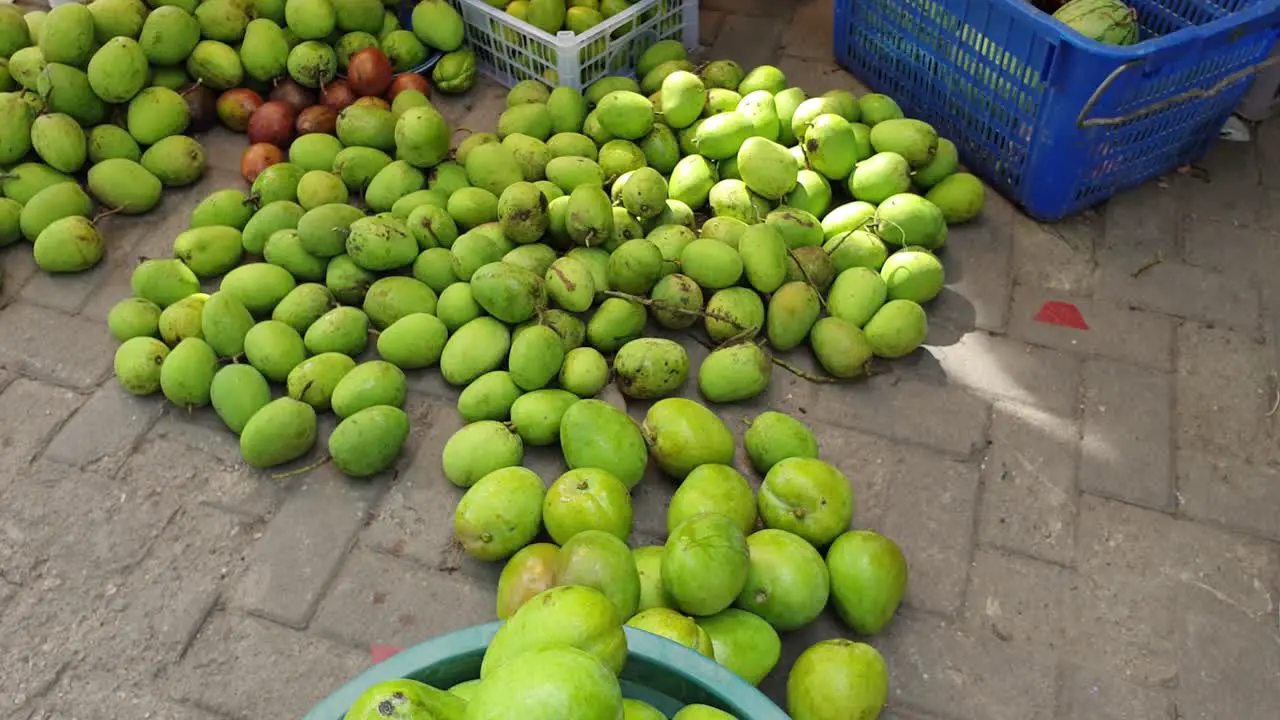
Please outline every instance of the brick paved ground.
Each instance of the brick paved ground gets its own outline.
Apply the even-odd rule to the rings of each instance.
[[[1154,183],[1053,228],[1031,222],[993,194],[982,222],[955,231],[945,253],[951,286],[936,304],[930,346],[864,385],[821,392],[780,372],[763,401],[727,412],[745,417],[768,405],[803,415],[859,491],[858,525],[887,532],[905,548],[913,571],[906,605],[888,633],[873,640],[892,668],[891,718],[1144,720],[1271,717],[1280,705],[1280,420],[1276,414],[1280,249],[1280,124],[1272,123],[1253,144],[1221,144],[1204,161],[1207,179],[1179,175]],[[235,183],[241,137],[209,136],[214,167],[200,186],[167,196],[158,212],[142,220],[107,219],[111,260],[85,275],[58,279],[36,274],[25,243],[0,253],[7,280],[0,301],[0,692],[3,717],[201,720],[298,716],[327,691],[367,665],[370,643],[406,644],[491,618],[496,569],[470,562],[449,544],[451,510],[459,493],[440,477],[438,450],[458,424],[453,395],[432,372],[413,378],[414,435],[395,472],[368,482],[346,482],[329,469],[276,482],[241,465],[234,439],[207,410],[189,416],[155,399],[129,398],[109,376],[113,348],[102,319],[125,293],[135,259],[165,254],[196,198]],[[815,91],[856,85],[829,57],[830,1],[704,0],[701,39],[712,55],[779,64],[794,82]],[[484,85],[462,100],[441,103],[456,124],[489,128],[502,105],[502,90]],[[667,487],[655,474],[637,490],[637,539],[660,538]],[[1082,310],[1090,331],[1065,330],[1031,320],[1046,300],[1070,300]],[[813,641],[841,633],[828,618],[786,640],[788,659]],[[530,454],[531,464],[549,478],[558,472],[555,454]]]

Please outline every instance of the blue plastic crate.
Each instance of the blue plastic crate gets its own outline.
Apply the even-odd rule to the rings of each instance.
[[[1140,43],[1122,48],[1089,40],[1023,0],[835,0],[834,53],[840,63],[878,92],[893,96],[908,114],[928,121],[957,145],[965,164],[1034,217],[1047,222],[1061,219],[1201,156],[1249,87],[1258,65],[1266,60],[1280,33],[1280,0],[1126,0],[1137,11],[1142,31]]]

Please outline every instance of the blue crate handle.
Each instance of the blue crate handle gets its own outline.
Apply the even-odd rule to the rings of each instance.
[[[1188,100],[1211,98],[1237,82],[1280,62],[1280,54],[1239,70],[1224,77],[1208,89],[1193,88],[1180,94],[1148,105],[1125,115],[1116,117],[1084,119],[1087,115],[1116,80],[1131,68],[1144,64],[1145,58],[1124,63],[1111,72],[1093,92],[1077,117],[1076,125],[1080,128],[1100,126],[1112,126],[1124,124],[1141,117],[1155,113]]]

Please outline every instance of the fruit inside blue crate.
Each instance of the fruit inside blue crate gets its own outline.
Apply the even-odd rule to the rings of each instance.
[[[1052,16],[1087,38],[1103,43],[1118,46],[1131,45],[1139,41],[1140,27],[1136,10],[1120,0],[1068,0],[1052,12]]]

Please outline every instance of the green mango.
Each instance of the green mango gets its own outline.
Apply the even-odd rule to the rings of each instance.
[[[185,132],[190,120],[190,110],[182,96],[169,88],[155,86],[144,89],[129,101],[126,120],[127,129],[132,137],[141,145],[153,145],[165,138]]]
[[[540,325],[533,325],[516,333],[512,342],[508,362],[513,380],[517,386],[526,391],[541,389],[557,376],[563,363],[565,352],[564,344],[556,331],[548,327]]]
[[[713,412],[697,402],[684,398],[674,397],[660,400],[651,406],[642,425],[642,431],[649,448],[662,470],[677,480],[682,480],[695,468],[707,464],[732,465],[736,447],[733,436],[720,418]]]
[[[638,302],[615,297],[608,297],[596,310],[587,325],[587,340],[592,346],[604,353],[611,353],[616,351],[628,342],[642,335],[647,319],[647,314],[643,305]]]
[[[578,396],[564,389],[542,389],[519,395],[510,406],[509,413],[511,422],[526,446],[545,446],[553,444],[558,441],[562,417],[569,407],[578,401]]]
[[[567,351],[558,379],[561,387],[582,398],[591,398],[601,391],[608,381],[610,368],[608,363],[600,352],[591,347],[578,347]]]
[[[114,370],[118,381],[127,393],[139,396],[151,395],[160,390],[160,375],[163,364],[169,352],[169,348],[163,343],[151,337],[140,336],[127,339],[117,348],[114,358]]]
[[[123,342],[135,337],[156,337],[159,333],[158,324],[162,309],[154,303],[143,298],[128,297],[115,304],[108,313],[107,321],[110,334],[117,340]]]
[[[642,431],[626,413],[603,401],[587,399],[574,404],[563,414],[560,426],[560,442],[568,468],[597,468],[613,474],[630,490],[642,479],[648,460],[648,451]]]
[[[546,306],[546,291],[541,277],[524,268],[502,262],[493,262],[482,266],[471,275],[470,282],[473,296],[482,308],[501,321],[514,324],[526,321]]]
[[[437,297],[431,289],[419,281],[412,278],[400,276],[392,276],[379,279],[371,285],[364,299],[363,309],[375,328],[379,330],[385,329],[403,317],[413,313],[434,314],[436,309]]]
[[[74,183],[62,183],[49,186],[37,193],[24,205],[20,214],[20,228],[24,237],[34,242],[45,229],[56,221],[68,217],[88,217],[93,209],[93,202],[80,186]]]
[[[307,351],[302,338],[290,325],[274,320],[267,320],[256,324],[244,337],[244,354],[248,363],[260,371],[265,377],[274,382],[285,382],[290,372],[307,357]]]
[[[349,192],[346,186],[338,176],[330,172],[321,170],[312,170],[304,173],[299,179],[296,192],[298,203],[304,210],[310,210],[326,204],[346,203],[349,198]]]
[[[496,370],[483,374],[467,386],[459,395],[457,406],[459,415],[468,422],[475,422],[485,420],[506,420],[509,416],[512,405],[524,392],[512,378],[512,374],[506,371]]]
[[[819,455],[818,443],[811,430],[800,421],[777,411],[765,411],[752,420],[743,438],[743,445],[754,468],[763,476],[775,465],[782,460],[791,457],[804,457],[817,459]]]
[[[733,287],[715,292],[709,300],[706,309],[705,327],[711,340],[716,343],[724,343],[734,339],[753,339],[765,325],[765,306],[759,295],[749,288]]]
[[[259,81],[268,82],[287,73],[287,62],[290,50],[289,43],[281,27],[270,19],[259,18],[250,21],[244,29],[244,35],[238,51],[243,69],[248,76]]]
[[[241,434],[251,418],[271,401],[271,389],[266,379],[254,367],[244,364],[231,364],[223,367],[214,375],[210,388],[211,403],[215,411],[227,428],[237,435]]]
[[[199,279],[195,275],[184,263],[176,259],[149,259],[141,262],[134,270],[131,277],[131,290],[135,296],[149,300],[162,309],[200,291]]]
[[[304,172],[317,171],[333,171],[340,176],[335,167],[335,160],[343,149],[341,142],[333,134],[319,133],[309,133],[295,138],[290,145],[288,155],[288,162],[302,168]]]
[[[332,258],[343,254],[349,227],[357,220],[366,217],[364,212],[358,208],[345,204],[336,203],[323,205],[308,210],[296,220],[296,227],[302,247],[308,253],[317,257]]]
[[[158,325],[162,340],[168,345],[173,346],[187,337],[193,337],[202,338],[202,311],[208,296],[202,293],[197,293],[181,300],[163,310]]]
[[[788,250],[786,243],[781,234],[772,226],[765,223],[749,226],[739,240],[739,249],[745,274],[752,287],[763,293],[771,293],[777,290],[785,280],[787,268]]]
[[[239,356],[244,352],[244,340],[246,335],[255,324],[252,316],[242,303],[230,294],[217,292],[210,296],[203,306],[201,317],[201,333],[206,341],[219,357],[232,358]]]
[[[428,286],[439,296],[449,287],[460,282],[452,268],[452,255],[447,248],[427,248],[420,253],[413,266],[412,273],[414,277]]]
[[[357,305],[361,304],[369,286],[377,279],[376,275],[358,266],[345,253],[330,259],[326,271],[325,284],[338,302],[351,305]]]
[[[332,397],[332,407],[336,415],[342,418],[346,418],[363,409],[379,405],[402,407],[407,393],[406,379],[402,370],[390,363],[379,359],[359,364],[342,378],[334,389]]]
[[[545,274],[544,281],[547,293],[556,304],[570,312],[584,312],[590,308],[595,298],[595,283],[590,269],[578,258],[566,256],[557,259],[549,266]]]
[[[30,126],[30,138],[32,147],[44,162],[54,169],[64,173],[75,173],[84,165],[87,155],[87,142],[84,132],[71,116],[59,113],[39,115]]]
[[[200,278],[210,278],[223,275],[238,265],[242,255],[241,232],[234,227],[220,226],[206,226],[193,228],[180,233],[174,241],[174,256],[181,260]]]
[[[84,127],[90,127],[101,123],[107,115],[107,106],[94,92],[85,73],[76,67],[55,62],[49,62],[39,74],[37,92],[46,104],[46,111],[68,114]]]
[[[470,488],[486,475],[499,469],[518,466],[523,459],[523,444],[519,435],[503,423],[495,421],[479,421],[465,426],[451,436],[442,450],[441,459],[444,475],[455,487]]]
[[[397,200],[410,193],[423,189],[425,185],[425,177],[421,171],[403,160],[395,160],[379,171],[370,182],[364,194],[365,205],[374,212],[389,212]]]
[[[266,263],[250,263],[234,268],[225,275],[220,284],[221,291],[229,293],[238,300],[256,317],[268,317],[278,303],[296,287],[296,281],[285,269]]]
[[[201,39],[201,29],[197,20],[188,12],[179,7],[171,5],[163,5],[152,10],[143,25],[138,41],[151,65],[162,67],[180,64],[189,56]]]
[[[468,322],[483,315],[484,311],[474,300],[469,283],[461,282],[455,282],[444,289],[439,296],[436,315],[443,321],[451,334]]]
[[[687,329],[696,324],[700,316],[704,303],[702,289],[690,278],[684,274],[672,273],[661,278],[649,293],[652,303],[649,307],[650,313],[658,324],[668,329]]]
[[[300,334],[305,334],[307,330],[333,307],[335,303],[333,296],[325,286],[317,283],[304,283],[297,286],[284,297],[272,311],[272,319],[282,322],[290,326]]]
[[[485,373],[498,368],[506,358],[511,345],[510,333],[502,323],[490,317],[482,316],[468,322],[457,329],[445,344],[440,360],[440,370],[445,381],[454,386],[465,386]]]
[[[97,265],[105,254],[105,244],[103,238],[91,220],[79,216],[70,216],[53,221],[40,232],[35,241],[33,252],[35,263],[41,270],[51,273],[81,272]]]
[[[285,200],[279,200],[261,206],[247,221],[243,226],[241,238],[244,252],[261,256],[268,238],[277,231],[297,228],[305,212],[297,203]],[[238,219],[238,209],[219,206],[216,213],[222,219]],[[239,197],[234,195],[223,195],[224,202]],[[244,208],[252,210],[253,204],[246,204]],[[234,193],[239,191],[220,191],[220,193]],[[193,226],[197,215],[193,212]],[[234,223],[218,223],[229,224],[234,227]]]
[[[335,352],[354,357],[362,353],[367,346],[368,341],[369,321],[368,316],[358,308],[346,306],[339,306],[326,312],[307,328],[304,338],[304,344],[309,352],[316,354]]]
[[[108,103],[126,103],[142,90],[149,80],[149,67],[147,58],[141,45],[132,38],[114,37],[104,43],[88,62],[86,76],[91,87],[101,100]]]
[[[664,338],[640,338],[631,341],[621,347],[614,358],[613,369],[619,389],[627,396],[639,399],[655,399],[665,397],[677,391],[687,376],[689,368],[688,354],[680,344]]]
[[[41,33],[37,41],[41,51],[49,62],[62,63],[83,68],[92,55],[96,34],[93,15],[85,5],[70,4],[59,6],[51,10],[43,21]]]
[[[356,367],[355,361],[347,355],[332,352],[318,354],[304,360],[293,368],[286,377],[287,396],[306,403],[320,412],[330,410],[332,396],[338,384],[346,374]]]
[[[418,254],[418,244],[409,232],[405,223],[387,214],[360,218],[350,224],[350,230],[345,242],[346,253],[350,259],[363,269],[376,272],[398,269],[412,265]]]
[[[301,168],[286,162],[272,165],[262,171],[254,181],[251,190],[252,194],[260,204],[267,204],[278,201],[297,201],[297,188],[304,174]]]
[[[340,176],[351,192],[363,192],[378,172],[392,162],[392,158],[378,148],[363,146],[348,146],[339,151],[333,158],[332,172]]]
[[[140,160],[140,164],[169,188],[185,186],[195,183],[203,174],[206,168],[206,158],[203,148],[199,142],[190,137],[182,135],[172,135],[158,141],[144,152]]]
[[[379,355],[385,360],[405,370],[430,367],[438,362],[448,338],[448,330],[443,321],[431,314],[421,313],[413,313],[401,317],[389,326],[378,336],[377,347]]]
[[[813,286],[805,282],[788,282],[781,287],[770,297],[766,315],[766,332],[771,346],[777,351],[784,352],[799,346],[806,340],[822,309],[822,298]]]
[[[88,171],[87,182],[89,190],[100,203],[127,215],[143,214],[150,211],[160,203],[164,187],[159,179],[136,161],[124,158],[110,158],[97,163]]]
[[[24,206],[28,203],[41,191],[53,185],[64,183],[74,183],[74,178],[39,163],[23,163],[14,166],[0,175],[0,193]],[[4,115],[0,113],[0,121],[4,120]],[[3,112],[3,105],[0,105],[0,112]],[[23,150],[24,155],[29,147]],[[4,97],[0,97],[1,104]]]
[[[263,259],[269,263],[283,268],[299,281],[314,282],[325,279],[328,261],[310,254],[303,248],[297,229],[283,229],[275,232],[268,238],[263,249]]]
[[[698,371],[698,383],[701,394],[707,401],[715,403],[728,403],[751,399],[763,393],[769,385],[772,371],[772,360],[764,350],[754,343],[747,342],[713,350],[704,360]]]
[[[681,253],[680,262],[682,272],[703,288],[714,290],[730,287],[737,283],[743,273],[744,265],[743,260],[737,249],[727,243],[705,238],[700,238],[688,244]]]
[[[210,390],[217,367],[217,357],[213,350],[203,339],[193,337],[182,340],[164,359],[160,374],[160,384],[162,392],[169,401],[187,410],[210,404]]]
[[[338,469],[348,476],[359,478],[368,477],[384,471],[392,465],[399,454],[408,436],[410,424],[407,414],[398,407],[376,406],[361,410],[343,419],[335,428],[328,440],[329,454]]]
[[[201,201],[192,211],[189,223],[189,228],[198,228],[208,226],[225,226],[242,230],[254,215],[256,208],[255,204],[243,191],[236,189],[227,189],[214,192]]]
[[[288,397],[282,397],[270,402],[251,417],[240,434],[240,448],[242,457],[250,466],[258,468],[270,468],[290,462],[303,456],[314,446],[318,433],[316,413],[311,406]]]
[[[185,66],[189,74],[203,84],[215,90],[226,90],[239,86],[244,78],[244,70],[237,52],[232,46],[222,42],[211,40],[202,40],[195,46],[186,60]]]

